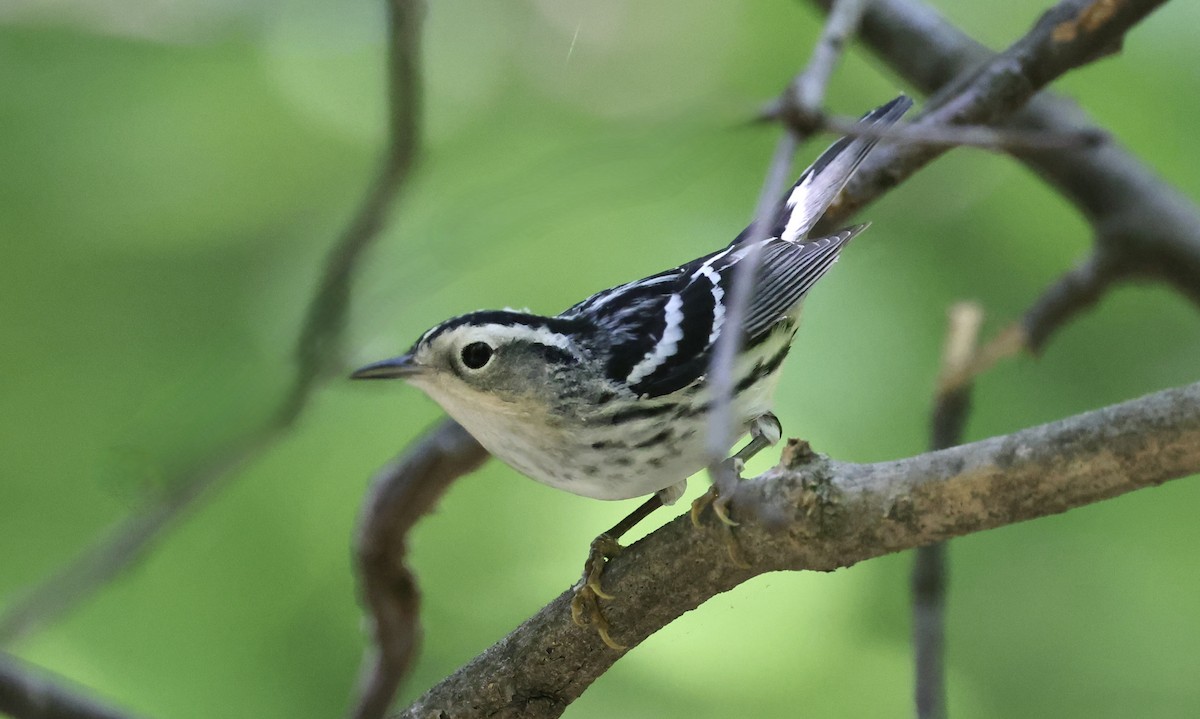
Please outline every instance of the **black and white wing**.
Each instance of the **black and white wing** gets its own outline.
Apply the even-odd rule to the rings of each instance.
[[[560,317],[585,319],[606,338],[610,353],[606,369],[609,379],[627,385],[638,396],[657,397],[681,390],[706,373],[714,345],[725,324],[726,303],[737,264],[745,257],[749,247],[731,247],[668,271],[597,294],[563,313]],[[802,299],[833,264],[844,245],[867,226],[861,225],[803,244],[773,238],[763,244],[760,267],[744,325],[744,340],[748,345],[769,333]]]
[[[749,227],[725,249],[664,272],[599,293],[562,312],[560,318],[586,321],[602,338],[609,351],[606,372],[610,380],[625,385],[641,397],[658,397],[683,389],[707,372],[712,349],[726,322],[725,299],[729,293],[736,265],[749,253]],[[867,225],[858,225],[809,242],[802,241],[879,139],[859,137],[839,139],[804,172],[781,206],[769,238],[762,243],[759,268],[743,326],[745,343],[752,344],[770,332],[797,304],[832,265],[843,247]],[[862,123],[885,126],[894,123],[913,103],[903,95],[863,116]]]
[[[749,343],[769,332],[781,318],[800,302],[817,281],[830,269],[847,243],[866,228],[869,224],[861,224],[838,231],[831,235],[800,244],[783,240],[769,240],[763,247],[759,272],[744,322],[745,340]]]

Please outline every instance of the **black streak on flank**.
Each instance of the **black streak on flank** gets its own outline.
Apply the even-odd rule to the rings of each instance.
[[[609,418],[610,424],[621,424],[629,421],[652,418],[658,416],[671,412],[677,409],[677,405],[673,403],[668,403],[649,407],[629,409],[614,413]]]
[[[608,440],[603,440],[601,441],[593,442],[590,447],[595,450],[616,449],[625,449],[627,445],[623,442]]]
[[[651,447],[662,443],[668,440],[672,437],[673,433],[671,429],[668,428],[661,431],[647,439],[634,445],[634,447],[639,449]]]
[[[791,345],[787,344],[782,347],[777,353],[764,363],[762,362],[757,363],[749,374],[737,383],[735,389],[735,393],[742,392],[755,384],[762,379],[773,374],[780,366],[790,351]]]

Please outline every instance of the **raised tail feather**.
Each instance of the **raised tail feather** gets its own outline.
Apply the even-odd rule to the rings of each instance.
[[[878,137],[843,137],[828,148],[799,178],[786,197],[767,236],[801,242],[829,207],[862,162],[879,141]],[[866,114],[859,121],[861,125],[884,127],[892,125],[911,108],[913,102],[908,96],[901,95]],[[747,228],[732,244],[738,244],[748,237],[751,228]]]

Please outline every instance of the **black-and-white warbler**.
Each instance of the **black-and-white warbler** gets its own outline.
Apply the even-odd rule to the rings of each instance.
[[[681,496],[688,477],[707,465],[706,435],[712,401],[706,380],[713,348],[722,331],[743,331],[743,343],[735,364],[732,409],[738,435],[757,429],[758,447],[779,439],[778,425],[770,411],[779,371],[795,336],[802,299],[864,225],[847,228],[825,237],[808,239],[807,235],[878,140],[866,136],[841,138],[804,172],[786,197],[760,250],[760,264],[742,328],[730,328],[724,320],[734,269],[749,251],[749,228],[724,249],[663,272],[597,293],[553,317],[512,310],[478,311],[448,319],[424,333],[406,354],[360,368],[353,378],[403,378],[427,393],[494,455],[535,480],[586,497],[617,500],[653,494],[668,505]],[[862,124],[889,126],[911,107],[911,99],[901,96],[863,116]]]

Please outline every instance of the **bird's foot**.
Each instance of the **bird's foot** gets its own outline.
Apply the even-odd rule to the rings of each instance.
[[[605,592],[601,585],[601,577],[609,559],[615,557],[624,548],[608,532],[598,536],[591,544],[579,587],[576,591],[571,605],[573,621],[580,627],[591,625],[604,643],[612,649],[620,651],[627,648],[611,638],[610,627],[599,606],[599,599],[613,600],[614,595]]]
[[[701,516],[706,508],[710,507],[721,523],[724,533],[725,544],[731,560],[739,567],[748,568],[749,564],[744,559],[731,529],[739,524],[729,516],[729,505],[745,467],[745,462],[762,450],[778,442],[782,435],[781,425],[775,414],[767,412],[757,418],[750,423],[750,441],[740,450],[717,467],[713,473],[712,485],[708,491],[693,502],[690,513],[693,526],[699,529]]]
[[[730,559],[739,568],[750,568],[749,563],[745,560],[732,529],[739,524],[729,516],[729,504],[732,497],[732,490],[740,479],[740,469],[741,461],[731,457],[723,463],[720,471],[732,481],[715,481],[708,491],[693,501],[690,512],[690,518],[693,525],[697,529],[701,527],[701,518],[705,509],[711,507],[713,514],[718,518],[725,546]],[[720,490],[723,485],[728,486],[728,490],[725,494]]]

